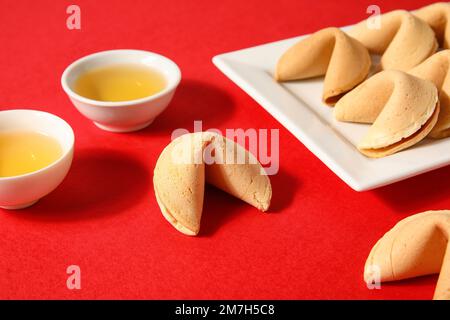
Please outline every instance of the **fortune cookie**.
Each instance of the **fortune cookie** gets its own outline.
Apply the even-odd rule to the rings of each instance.
[[[448,23],[450,16],[450,4],[445,2],[439,2],[427,6],[413,12],[413,14],[420,18],[422,20],[426,22],[433,30],[438,40],[440,46],[446,49],[450,48],[450,26]]]
[[[440,300],[450,300],[450,211],[428,211],[414,215],[400,221],[377,242],[371,251],[365,265],[364,279],[368,284],[378,280],[383,281],[393,281],[433,274],[440,274],[438,280],[433,299]]]
[[[369,72],[371,64],[371,58],[366,48],[356,40],[350,37],[338,28],[326,28],[315,33],[291,47],[281,56],[276,67],[275,75],[276,81],[284,81],[305,79],[325,75],[322,101],[329,105],[334,105],[342,95],[349,91],[363,81],[367,76]]]
[[[156,198],[163,215],[176,229],[185,234],[193,236],[199,234],[203,205],[205,181],[263,211],[269,208],[272,192],[270,181],[262,166],[254,156],[238,144],[216,133],[208,132],[198,132],[180,136],[171,142],[162,152],[155,166],[153,181]]]
[[[357,146],[360,152],[369,157],[377,158],[387,156],[416,144],[428,135],[436,123],[439,113],[439,104],[437,88],[432,82],[418,78],[403,72],[394,70],[387,70],[376,74],[364,82],[340,99],[336,105],[334,111],[335,118],[340,121],[364,123],[372,123],[371,127]]]
[[[369,20],[362,21],[349,31],[348,34],[358,40],[372,53],[382,55],[379,67],[383,70],[392,69],[406,71],[417,65],[433,54],[437,50],[438,46],[433,30],[423,21],[406,11],[400,10],[396,10],[380,16],[380,26],[372,25]]]
[[[435,54],[408,72],[409,73],[417,77],[431,81],[435,84],[439,91],[440,111],[437,123],[428,136],[436,139],[450,137],[450,59],[450,50],[443,50]]]

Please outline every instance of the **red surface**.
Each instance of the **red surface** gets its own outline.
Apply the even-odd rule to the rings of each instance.
[[[19,212],[0,211],[0,298],[236,298],[329,299],[432,298],[436,276],[383,285],[381,290],[369,291],[362,279],[363,266],[370,249],[378,238],[398,221],[408,215],[430,209],[450,209],[450,166],[374,191],[358,193],[348,187],[255,102],[216,69],[211,62],[212,55],[312,32],[323,27],[348,25],[366,17],[365,8],[374,1],[230,1],[75,1],[82,9],[82,31],[70,31],[65,27],[67,1],[2,1],[0,13],[0,109],[31,108],[52,112],[69,121],[76,134],[76,153],[71,171],[60,187],[33,207]],[[274,190],[272,212],[267,215],[215,189],[208,188],[200,236],[196,238],[183,236],[168,224],[160,213],[153,194],[152,173],[158,154],[169,141],[172,130],[181,127],[192,130],[194,120],[203,120],[205,128],[280,128],[280,174],[271,177]],[[65,67],[79,57],[97,51],[115,48],[136,48],[159,52],[175,60],[182,70],[183,80],[170,107],[146,130],[130,134],[114,134],[101,131],[75,110],[60,87],[60,76]],[[80,265],[82,290],[66,289],[66,267],[73,264]],[[430,1],[377,1],[383,12],[398,8],[415,9]]]

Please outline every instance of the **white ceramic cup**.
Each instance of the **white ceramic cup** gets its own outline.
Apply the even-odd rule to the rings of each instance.
[[[74,62],[65,69],[61,79],[61,83],[64,90],[76,108],[86,117],[91,120],[101,129],[114,132],[129,132],[142,129],[150,125],[153,121],[169,104],[181,79],[181,72],[177,65],[169,59],[161,55],[147,51],[135,50],[110,50],[96,53],[86,56]],[[164,89],[156,94],[143,98],[134,100],[115,102],[109,102],[93,100],[79,95],[72,89],[77,78],[84,72],[100,67],[110,66],[116,64],[136,64],[151,68],[156,71],[161,73],[165,78],[167,83]]]
[[[21,209],[32,205],[51,192],[63,181],[69,170],[72,162],[74,146],[74,134],[72,129],[69,124],[60,118],[52,114],[45,112],[33,110],[8,110],[6,111],[0,111],[0,132],[28,132],[30,131],[44,134],[56,139],[62,148],[62,154],[60,158],[46,167],[36,171],[22,175],[7,177],[0,177],[0,207],[6,209]]]

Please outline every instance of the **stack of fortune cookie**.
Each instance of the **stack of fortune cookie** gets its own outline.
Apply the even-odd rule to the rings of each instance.
[[[320,30],[292,46],[280,58],[275,69],[275,79],[280,82],[305,79],[324,76],[322,100],[326,104],[334,107],[334,116],[339,121],[371,124],[369,129],[357,146],[358,150],[367,157],[374,158],[384,157],[413,146],[425,138],[442,139],[450,136],[450,78],[449,73],[450,57],[450,26],[447,21],[450,16],[450,3],[436,3],[412,12],[397,10],[380,15],[380,28],[375,27],[367,21],[360,22],[347,32],[333,27]],[[380,63],[372,66],[371,54],[380,56]]]

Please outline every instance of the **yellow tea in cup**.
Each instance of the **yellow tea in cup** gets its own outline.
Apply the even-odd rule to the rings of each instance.
[[[93,100],[109,102],[125,101],[139,99],[153,95],[165,89],[166,83],[164,76],[153,69],[136,64],[117,64],[109,66],[100,67],[88,71],[80,75],[74,84],[74,91],[78,94],[82,96]]]
[[[0,133],[0,178],[5,177],[9,177],[21,175],[36,171],[46,167],[57,160],[62,156],[62,148],[56,139],[40,133],[34,132],[10,132]]]

